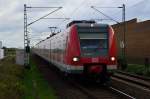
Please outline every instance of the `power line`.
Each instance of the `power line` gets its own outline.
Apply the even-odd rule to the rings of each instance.
[[[71,12],[69,16],[70,16],[70,18],[70,19],[66,20],[64,20],[58,24],[58,27],[64,23],[65,21],[69,21],[71,19],[71,16],[74,16],[72,15],[76,13],[76,12],[81,6],[82,5],[89,0],[84,0],[80,3],[82,4],[78,4],[80,5],[78,6]]]
[[[41,8],[45,9],[50,8],[59,8],[57,7],[33,7],[29,6],[26,8],[32,8],[33,10],[33,8],[37,9],[37,8],[41,9]]]
[[[127,8],[131,8],[136,6],[144,2],[148,1],[150,0],[143,0]]]
[[[76,12],[81,6],[82,5],[86,2],[85,1],[87,2],[89,0],[83,0],[83,2],[81,2],[81,4],[74,9],[70,15],[70,16],[74,14],[75,12],[76,14]]]
[[[71,20],[71,16],[74,16],[72,15],[76,13],[76,12],[80,7],[82,5],[86,2],[85,1],[87,2],[87,0],[84,0],[80,3],[82,4],[78,4],[80,5],[78,6],[71,12],[69,16],[70,16],[70,18]],[[68,21],[70,20],[64,20],[62,22],[61,21],[59,25],[58,23],[59,26],[63,24],[63,22]]]
[[[29,26],[42,19],[57,11],[63,7],[31,7],[30,5],[30,7],[25,4],[24,5],[24,64],[26,68],[30,68],[29,64],[29,60],[30,56],[29,58],[30,54],[30,40],[29,36],[28,27]],[[27,20],[28,22],[27,15],[27,9],[31,9],[35,8],[33,9],[38,8],[38,9],[41,8],[58,8],[53,11],[43,16],[32,22],[28,24]]]
[[[28,26],[44,18],[57,11],[63,7],[57,7],[57,9],[45,15],[34,21],[26,25]]]
[[[105,19],[91,19],[94,20],[100,21],[107,20],[111,20],[107,18]]]
[[[45,19],[53,19],[51,20],[55,19],[53,20],[57,19],[56,20],[58,19],[63,20],[61,19],[68,20],[71,18],[42,18]]]
[[[115,21],[116,23],[120,23],[120,22],[107,15],[94,7],[95,6],[91,6],[91,8],[92,8],[96,11],[103,15],[111,20]]]
[[[117,8],[115,9],[119,8],[123,8],[121,7],[105,7],[101,6],[101,7],[94,6],[94,7],[99,8]]]

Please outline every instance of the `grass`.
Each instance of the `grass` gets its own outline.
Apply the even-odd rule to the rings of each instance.
[[[53,89],[49,87],[51,86],[48,85],[48,82],[43,78],[42,73],[41,75],[34,62],[35,61],[31,61],[31,69],[29,70],[25,70],[25,77],[23,81],[24,87],[25,88],[24,91],[25,89],[24,99],[36,99],[34,98],[41,99],[56,99],[57,97],[56,98],[55,93]]]
[[[132,64],[128,64],[127,68],[124,70],[133,74],[136,74],[146,76],[150,76],[150,72],[148,70],[147,72],[147,67],[146,69],[144,65]]]
[[[13,49],[11,50],[6,50],[5,54],[6,56],[4,59],[0,60],[0,99],[54,99],[58,98],[55,95],[54,90],[52,90],[46,81],[40,73],[36,67],[37,66],[33,63],[35,62],[31,62],[31,70],[24,69],[24,66],[22,66],[15,64],[15,50]]]
[[[16,65],[15,62],[14,58],[16,57],[13,56],[9,56],[5,58],[0,61],[0,99],[21,99],[23,95],[23,86],[21,82],[21,81],[23,78],[23,67],[19,65]]]

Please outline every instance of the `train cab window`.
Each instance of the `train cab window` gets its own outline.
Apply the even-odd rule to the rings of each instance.
[[[83,27],[83,29],[81,26],[79,29],[78,27],[78,32],[80,40],[81,54],[83,56],[90,57],[105,56],[107,55],[108,51],[108,27],[103,28],[99,27],[93,28],[88,27],[88,28]]]
[[[81,44],[80,42],[80,44],[83,49],[89,48],[90,49],[107,49],[107,39],[80,39]]]

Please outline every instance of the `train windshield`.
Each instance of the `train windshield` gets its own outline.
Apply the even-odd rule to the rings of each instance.
[[[80,40],[81,54],[82,56],[91,57],[106,56],[108,52],[108,26],[106,27],[98,27],[92,28],[94,27],[87,27],[89,28],[82,27],[78,28],[78,31]]]

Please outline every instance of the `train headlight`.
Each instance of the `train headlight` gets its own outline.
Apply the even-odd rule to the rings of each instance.
[[[77,57],[73,57],[73,61],[75,62],[79,61],[79,58]]]
[[[115,57],[111,57],[111,59],[110,57],[111,61],[115,61]]]
[[[94,24],[91,24],[91,27],[94,27]]]

